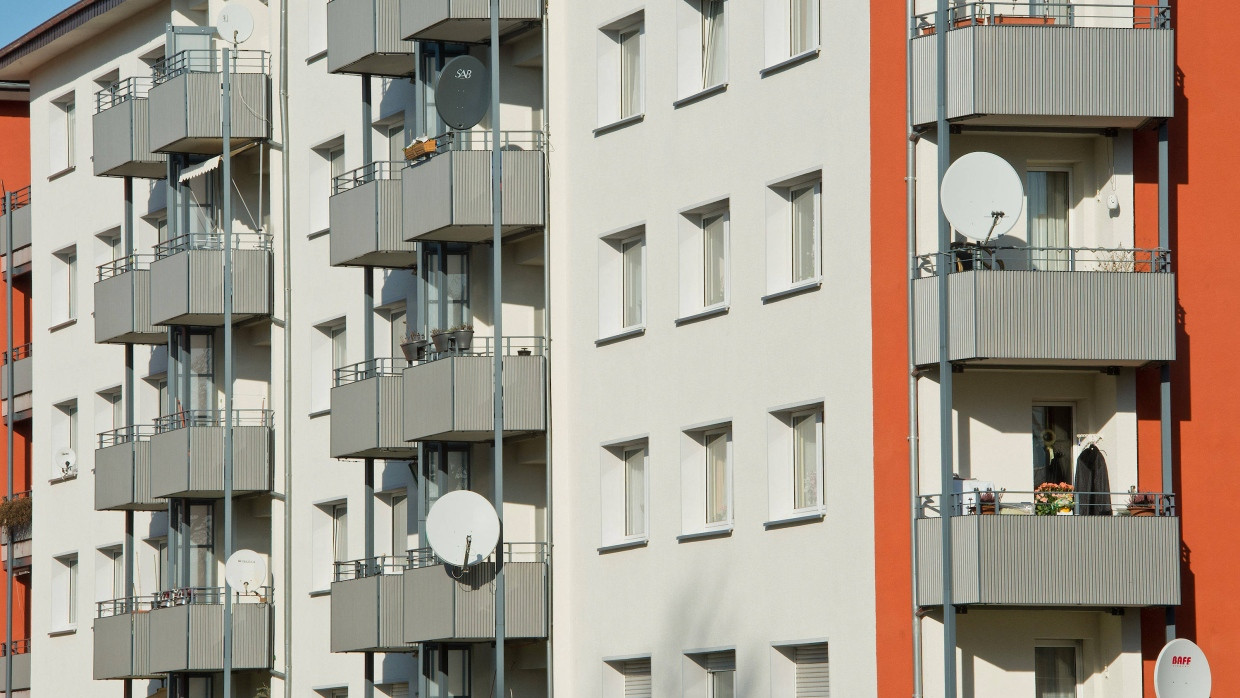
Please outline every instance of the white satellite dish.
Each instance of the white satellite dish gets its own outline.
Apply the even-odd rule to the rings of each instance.
[[[498,542],[500,530],[499,519],[491,503],[477,493],[466,490],[458,490],[440,497],[431,508],[425,523],[427,541],[437,556],[446,563],[460,567],[468,567],[483,561],[491,554]]]
[[[216,23],[216,32],[221,39],[235,45],[242,43],[249,39],[253,32],[254,26],[253,16],[245,6],[237,2],[232,2],[225,5],[220,11]]]
[[[1161,698],[1209,698],[1212,690],[1212,678],[1208,661],[1199,646],[1187,639],[1178,638],[1167,643],[1159,654],[1154,669],[1154,682],[1156,697]]]
[[[63,447],[58,449],[54,455],[54,463],[62,475],[70,474],[76,471],[77,456],[74,450],[68,447]]]
[[[245,594],[257,593],[261,587],[265,586],[268,572],[266,558],[254,551],[245,549],[235,551],[228,559],[225,568],[225,577],[233,591]]]
[[[973,240],[987,242],[993,237],[1005,234],[1014,227],[1024,207],[1024,193],[1022,181],[1010,164],[999,156],[986,152],[973,152],[965,155],[956,160],[945,173],[941,187],[940,198],[943,212],[954,229]]]

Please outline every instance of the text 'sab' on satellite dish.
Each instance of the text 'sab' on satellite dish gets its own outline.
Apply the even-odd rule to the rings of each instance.
[[[435,554],[447,564],[462,567],[469,567],[485,560],[494,550],[499,538],[500,526],[497,514],[491,503],[479,494],[466,490],[459,490],[447,494],[438,499],[429,511],[425,524],[427,540]]]
[[[216,31],[220,39],[235,44],[243,43],[252,35],[254,27],[254,20],[252,15],[244,5],[234,1],[224,5],[220,11],[216,23]]]
[[[467,55],[454,58],[445,65],[435,87],[436,108],[440,116],[449,127],[456,130],[470,129],[481,121],[489,109],[491,100],[490,78],[486,66],[476,58]]]
[[[1024,190],[1020,177],[1008,162],[995,154],[984,152],[973,152],[965,155],[956,160],[945,173],[940,192],[942,211],[954,229],[972,240],[989,242],[991,238],[1005,234],[1015,226],[1024,206]]]
[[[1212,678],[1209,665],[1203,651],[1192,641],[1180,637],[1168,643],[1159,654],[1154,669],[1154,682],[1156,697],[1161,698],[1211,698]]]
[[[225,577],[233,591],[243,594],[250,594],[257,593],[265,584],[267,576],[267,566],[266,559],[260,554],[248,549],[242,549],[234,552],[227,560],[225,570]]]

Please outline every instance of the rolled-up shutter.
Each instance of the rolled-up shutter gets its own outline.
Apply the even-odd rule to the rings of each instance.
[[[820,644],[797,647],[795,655],[796,667],[796,698],[829,698],[830,694],[828,648],[827,644]]]
[[[651,662],[649,658],[625,661],[623,665],[624,683],[625,688],[624,693],[625,698],[652,698]]]

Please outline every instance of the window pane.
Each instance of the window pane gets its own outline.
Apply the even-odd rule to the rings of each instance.
[[[816,228],[815,185],[796,189],[789,192],[792,214],[792,280],[796,282],[811,279],[817,276],[817,260],[818,256]]]
[[[719,215],[704,217],[702,222],[703,234],[704,285],[703,294],[703,305],[707,307],[723,303],[725,299],[724,285],[725,273],[725,252],[724,215]]]
[[[808,413],[792,417],[794,482],[794,508],[799,509],[817,506],[819,502],[819,455],[817,432],[818,417],[816,413]]]
[[[78,561],[75,556],[67,561],[67,575],[68,579],[67,600],[67,619],[69,624],[75,624],[77,621],[77,613],[76,604],[78,580]]]
[[[462,324],[470,324],[468,305],[469,279],[468,258],[467,253],[447,253],[446,258],[445,293],[447,301],[447,315],[443,328],[447,329]]]
[[[447,698],[470,698],[470,658],[468,649],[448,649],[446,653],[447,665]]]
[[[387,132],[388,147],[389,151],[388,155],[389,161],[404,161],[404,148],[405,144],[404,127],[403,122],[402,124],[391,126]]]
[[[213,336],[208,334],[191,334],[190,339],[190,392],[188,410],[215,410],[215,401],[213,348]]]
[[[332,353],[332,368],[336,369],[344,367],[347,363],[347,343],[346,327],[342,325],[330,330],[330,334]]]
[[[623,314],[622,323],[625,328],[640,325],[643,320],[643,264],[644,242],[643,238],[635,238],[623,243],[621,247],[622,260],[623,304]]]
[[[735,672],[731,670],[726,671],[715,671],[710,673],[711,689],[710,698],[734,698],[734,686]]]
[[[808,51],[815,47],[816,43],[817,7],[818,0],[790,0],[790,55],[794,55]]]
[[[1069,173],[1064,171],[1029,171],[1028,176],[1029,238],[1031,250],[1031,267],[1038,270],[1069,271],[1069,254],[1066,249],[1069,245],[1069,214],[1070,208]]]
[[[1077,692],[1076,649],[1072,647],[1035,647],[1035,697],[1040,698],[1076,698]]]
[[[702,0],[702,87],[710,87],[722,83],[726,73],[726,37],[724,21],[724,0]]]
[[[407,317],[405,308],[402,306],[391,311],[389,315],[391,340],[391,357],[402,357],[402,352],[401,345],[408,333]]]
[[[1033,407],[1032,431],[1033,447],[1033,484],[1034,488],[1044,483],[1072,483],[1072,460],[1073,412],[1071,405],[1039,405]]]
[[[189,529],[190,559],[189,585],[193,587],[213,587],[215,581],[214,546],[214,506],[207,504],[191,504],[190,509]]]
[[[124,555],[123,551],[118,551],[112,554],[111,558],[113,577],[113,582],[112,595],[113,599],[127,597],[127,592],[125,582],[125,578]]]
[[[404,554],[408,548],[408,525],[407,494],[394,494],[391,501],[392,525],[392,555],[397,556]]]
[[[637,115],[641,107],[641,70],[640,47],[640,29],[635,29],[618,34],[621,56],[621,94],[620,105],[622,118]]]
[[[624,455],[625,465],[625,512],[626,516],[625,529],[625,536],[641,535],[645,533],[645,470],[646,452],[644,448],[625,451]]]
[[[706,435],[705,442],[706,449],[707,523],[718,523],[726,521],[728,517],[727,435],[726,431]]]
[[[332,507],[333,527],[333,559],[337,562],[344,562],[348,560],[347,505],[339,504]]]

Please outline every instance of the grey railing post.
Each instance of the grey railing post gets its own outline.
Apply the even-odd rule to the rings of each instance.
[[[504,494],[503,429],[504,425],[501,339],[503,335],[502,266],[502,151],[498,145],[501,137],[499,24],[500,0],[490,0],[490,36],[492,151],[492,243],[494,336],[496,340],[493,353],[493,389],[495,505],[500,525],[495,582],[495,695],[500,698],[507,697],[505,655],[506,627],[506,597],[505,562],[503,554],[504,536]]]
[[[5,240],[6,263],[5,267],[6,325],[6,349],[4,370],[6,409],[6,431],[7,499],[12,499],[14,492],[14,427],[15,417],[14,390],[13,299],[13,192],[6,192],[4,196]],[[6,531],[6,541],[9,547],[5,568],[6,597],[5,612],[5,688],[12,686],[13,666],[11,652],[13,625],[13,576],[15,557],[12,536]]]
[[[231,166],[231,74],[230,49],[225,47],[222,53],[223,59],[221,115],[223,200],[223,255],[224,389],[224,515],[224,559],[228,559],[233,553],[233,403],[233,316]],[[232,591],[227,576],[224,583],[223,672],[223,698],[232,698],[233,633],[232,628]]]

